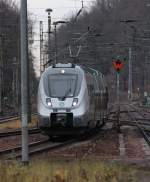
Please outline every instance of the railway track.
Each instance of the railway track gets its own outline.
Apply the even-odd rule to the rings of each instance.
[[[67,143],[63,142],[65,143],[52,143],[47,139],[45,140],[40,141],[36,142],[33,142],[29,144],[29,154],[30,156],[33,155],[48,151],[52,150],[57,149],[65,145]],[[1,158],[8,159],[20,158],[21,156],[21,148],[22,150],[21,146],[16,146],[18,147],[13,147],[5,150],[1,150],[0,153]]]
[[[150,133],[150,130],[146,130],[145,124],[146,126],[150,126],[150,123],[149,122],[145,123],[144,123],[140,121],[141,119],[148,120],[143,113],[144,112],[142,112],[136,107],[130,104],[129,106],[130,108],[134,108],[136,111],[135,113],[144,118],[141,118],[137,119],[137,117],[130,113],[129,109],[128,112],[128,113],[131,119],[137,124],[134,125],[138,128],[142,135],[145,140],[148,144],[150,147],[150,137],[148,133]]]
[[[52,142],[48,139],[46,139],[41,141],[35,142],[29,144],[29,154],[30,156],[35,155],[42,154],[40,153],[46,152],[50,152],[54,150],[58,150],[64,148],[65,148],[74,144],[78,144],[82,146],[83,143],[92,143],[97,142],[95,141],[99,139],[99,134],[100,130],[98,129],[94,129],[90,131],[89,131],[84,135],[72,139],[66,140],[62,142],[59,141],[55,142],[57,141]],[[0,157],[6,159],[20,158],[21,156],[21,146],[17,146],[15,147],[9,148],[5,150],[1,150],[0,153]]]
[[[42,153],[45,152],[50,152],[56,150],[57,150],[70,146],[71,144],[75,144],[79,142],[80,141],[76,139],[72,139],[62,142],[50,142],[49,139],[45,139],[47,140],[37,141],[39,142],[34,142],[29,144],[29,156],[37,155]],[[22,150],[21,146],[16,146],[18,147],[13,147],[5,150],[1,150],[0,153],[0,157],[4,159],[8,159],[21,158],[21,148]]]
[[[4,117],[0,118],[0,124],[6,123],[12,121],[20,119],[20,117],[18,116],[11,116],[9,117]]]
[[[133,126],[138,128],[138,129],[142,135],[145,140],[148,144],[150,147],[150,128],[149,130],[150,124],[149,119],[144,116],[146,115],[144,115],[142,110],[141,112],[139,108],[134,106],[131,104],[125,104],[120,106],[122,107],[121,110],[119,106],[119,108],[120,109],[115,112],[116,116],[115,115],[116,119],[113,121],[117,120],[116,121],[118,128],[120,128],[120,126],[127,125]],[[122,113],[127,114],[129,118],[128,120],[121,120],[121,115]],[[137,116],[138,114],[138,118]]]
[[[0,154],[1,156],[4,155],[6,156],[7,154],[9,157],[10,154],[19,152],[20,150],[21,152],[21,146],[15,146],[17,147],[12,147],[7,149],[1,150],[0,149]],[[47,142],[49,141],[47,140],[41,140],[43,141],[34,142],[29,144],[29,147],[31,147],[46,143]]]
[[[143,110],[136,106],[130,103],[124,103],[119,105],[119,107],[115,105],[112,111],[112,113],[109,117],[109,121],[108,125],[112,126],[112,129],[117,131],[118,135],[118,152],[117,160],[122,161],[137,163],[143,164],[144,161],[149,161],[150,157],[150,123],[149,119],[150,117],[150,113],[144,112],[143,111]]]
[[[137,118],[137,116],[133,118],[132,117],[132,121],[131,123],[131,118],[129,117],[128,119],[120,118],[119,119],[120,123],[123,124],[136,125],[134,124],[138,122],[139,126],[140,125],[150,126],[150,118],[149,120],[150,116],[150,112],[149,114],[148,112],[149,116],[146,117],[146,115],[142,113],[144,112],[140,110],[140,108],[133,106],[135,105],[129,104],[123,104],[125,105],[121,105],[119,108],[119,111],[118,108],[114,108],[112,112],[111,111],[109,117],[108,121],[116,121],[116,119],[118,116],[118,114],[122,116],[122,114],[128,114],[129,112],[133,114],[132,115],[136,114],[137,112],[139,116]],[[130,107],[131,109],[130,111],[129,108],[126,107]]]
[[[108,127],[101,131],[100,128],[97,132],[93,130],[91,133],[87,133],[83,138],[79,138],[73,139],[66,141],[54,141],[50,141],[46,140],[42,142],[34,142],[29,145],[29,155],[31,156],[38,155],[42,153],[49,156],[72,156],[83,159],[91,155],[98,155],[103,156],[103,155],[107,158],[106,154],[108,154],[108,157],[115,157],[119,160],[123,160],[130,159],[134,160],[138,159],[141,160],[144,156],[146,160],[149,156],[145,152],[146,149],[143,148],[144,144],[148,141],[150,135],[149,128],[149,122],[144,120],[143,116],[139,114],[135,108],[126,104],[120,106],[119,111],[117,105],[112,111],[112,115],[118,115],[117,118],[119,121],[119,126],[130,125],[132,127],[121,127],[121,133],[117,134],[114,130]],[[16,147],[2,151],[0,151],[0,157],[5,159],[20,158],[21,156],[21,146]],[[111,147],[107,147],[109,142]],[[110,135],[109,132],[113,132]],[[100,154],[97,153],[99,150]],[[124,148],[122,152],[122,147]],[[116,118],[113,119],[116,120]],[[103,150],[102,148],[103,145]]]
[[[134,114],[135,114],[137,115],[133,118],[131,119],[135,119],[132,121],[136,121],[135,122],[142,125],[143,123],[143,125],[147,125],[148,126],[149,125],[150,127],[150,118],[149,120],[150,116],[150,113],[148,113],[148,115],[142,112],[144,111],[139,108],[131,104],[129,104],[128,107],[131,107],[129,108],[134,109]],[[131,111],[129,110],[127,110],[128,113],[130,111],[131,114]]]
[[[29,148],[29,156],[37,156],[43,154],[46,156],[50,156],[54,157],[56,156],[69,157],[73,157],[83,159],[91,155],[99,156],[107,159],[108,158],[119,160],[130,160],[134,161],[138,159],[138,160],[142,160],[143,158],[148,159],[148,155],[145,153],[146,149],[144,147],[145,143],[149,147],[146,143],[144,135],[137,126],[137,122],[141,128],[142,126],[142,131],[145,133],[147,138],[150,136],[149,130],[146,125],[143,125],[143,121],[137,120],[136,122],[135,118],[143,118],[142,116],[138,115],[137,111],[132,107],[128,105],[121,105],[119,111],[117,106],[112,110],[115,114],[119,114],[117,117],[120,122],[120,126],[127,125],[133,125],[130,127],[121,127],[121,133],[117,134],[115,130],[110,127],[104,127],[104,129],[95,131],[88,132],[84,137],[74,138],[76,139],[70,139],[63,141],[58,140],[48,141],[44,136],[43,141],[33,142],[35,143],[30,143]],[[16,146],[16,147],[5,150],[0,151],[0,158],[7,159],[21,158],[21,146]],[[8,147],[5,144],[4,148]],[[41,140],[41,138],[37,139]],[[132,115],[132,119],[131,116],[129,116]],[[35,140],[30,140],[33,141]]]
[[[18,130],[11,130],[3,132],[0,132],[0,138],[6,137],[10,136],[21,135],[21,130],[20,129]],[[29,134],[33,134],[40,133],[40,129],[36,128],[33,128],[28,130],[29,132]]]
[[[20,116],[19,115],[15,115],[15,116],[4,117],[0,117],[0,124],[6,123],[12,121],[19,120],[20,118]],[[37,114],[38,113],[33,113],[32,116],[36,116]]]
[[[143,110],[142,111],[150,114],[150,107],[146,106],[142,106],[140,105],[137,107],[141,109],[139,110]]]

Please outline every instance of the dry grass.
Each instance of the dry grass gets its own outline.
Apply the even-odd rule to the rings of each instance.
[[[19,119],[17,120],[11,121],[6,123],[0,124],[0,130],[3,129],[1,130],[6,129],[17,129],[21,128],[21,120]],[[29,127],[34,127],[35,126],[36,128],[37,124],[37,116],[32,116],[32,120],[30,124],[29,122]]]
[[[37,160],[33,162],[30,163],[29,166],[23,166],[19,163],[14,161],[15,162],[1,162],[0,165],[0,176],[1,182],[138,182],[138,178],[137,180],[136,176],[138,172],[138,169],[132,168],[127,166],[123,166],[115,164],[111,164],[105,163],[98,161],[93,160],[83,161],[76,160],[71,162],[67,162],[63,160],[51,159],[47,160],[43,159],[44,160]]]

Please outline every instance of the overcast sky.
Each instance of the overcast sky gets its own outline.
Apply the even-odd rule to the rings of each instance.
[[[45,27],[47,27],[47,13],[44,11],[48,8],[50,8],[54,11],[51,14],[52,22],[54,21],[63,20],[67,20],[67,18],[73,14],[74,14],[80,9],[82,4],[81,5],[81,0],[28,0],[28,10],[32,15],[32,16],[37,22],[37,23],[42,20],[44,23]],[[90,6],[96,0],[85,0],[84,3],[84,9],[87,10],[88,10]],[[38,27],[38,24],[37,25]]]
[[[78,9],[81,7],[81,1],[79,0],[28,0],[28,7],[29,11],[30,11],[37,15],[38,18],[40,18],[40,16],[46,14],[45,11],[46,8],[50,8],[53,9],[52,18],[53,19],[59,19],[63,17],[67,17],[69,14]],[[89,4],[87,3],[89,2],[85,2],[85,5]]]
[[[61,19],[59,18],[65,17],[67,18],[69,14],[71,14],[73,12],[78,10],[81,6],[81,0],[28,0],[28,7],[29,11],[33,12],[35,14],[40,17],[40,16],[45,14],[45,10],[46,8],[50,8],[53,9],[52,18],[57,19]],[[84,6],[86,7],[90,5],[95,0],[85,0],[84,2]]]
[[[81,0],[28,0],[28,11],[33,15],[31,16],[36,22],[36,23],[34,27],[34,31],[36,32],[36,36],[35,39],[39,40],[39,21],[43,21],[44,23],[44,29],[47,29],[47,13],[44,11],[48,8],[50,8],[54,11],[51,14],[52,22],[60,20],[66,20],[73,14],[77,13],[77,11],[81,8],[82,2],[81,4]],[[35,67],[37,75],[39,75],[39,42],[37,41],[36,43],[34,45],[34,54],[36,58],[35,63]],[[89,7],[97,0],[84,0],[84,10],[89,10]],[[19,3],[21,1],[19,0],[15,0]]]

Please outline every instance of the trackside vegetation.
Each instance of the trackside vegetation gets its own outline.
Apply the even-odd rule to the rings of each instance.
[[[140,172],[145,179],[150,179],[150,172],[145,170],[136,168],[134,167],[117,164],[114,163],[102,162],[98,160],[89,159],[84,161],[78,160],[68,161],[60,159],[36,159],[26,166],[23,166],[20,162],[14,161],[0,161],[0,181],[3,182],[59,182],[138,182],[142,181]]]

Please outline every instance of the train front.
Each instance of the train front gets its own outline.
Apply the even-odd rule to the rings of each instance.
[[[88,117],[89,102],[88,95],[87,86],[85,78],[84,72],[79,66],[75,66],[71,64],[57,64],[57,65],[47,68],[45,72],[43,73],[39,84],[38,97],[38,105],[39,123],[39,127],[48,135],[74,134],[81,131],[87,127],[88,123],[87,117]]]

